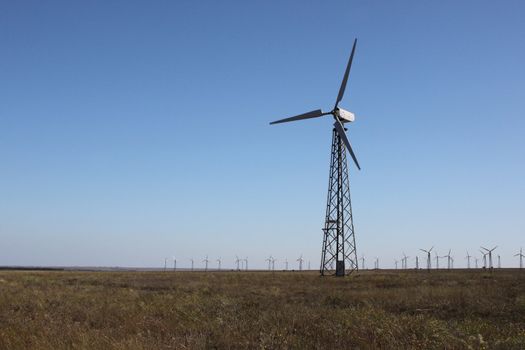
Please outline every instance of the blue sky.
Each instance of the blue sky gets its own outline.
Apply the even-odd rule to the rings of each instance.
[[[0,250],[0,265],[56,265],[159,266],[165,257],[177,256],[181,266],[190,264],[188,258],[223,257],[223,266],[233,266],[234,255],[249,256],[251,267],[264,267],[264,258],[273,253],[280,267],[285,257],[294,261],[301,253],[318,267],[327,188],[331,126],[330,118],[271,126],[267,122],[319,108],[328,109],[333,106],[354,36],[359,40],[347,90],[341,106],[357,114],[348,132],[363,169],[350,171],[358,255],[380,258],[383,266],[393,265],[393,259],[433,245],[443,254],[451,247],[458,267],[464,263],[465,249],[475,252],[482,245],[497,246],[504,265],[518,265],[513,255],[525,241],[525,31],[523,1],[376,1],[199,2],[189,1],[1,2],[0,8]]]

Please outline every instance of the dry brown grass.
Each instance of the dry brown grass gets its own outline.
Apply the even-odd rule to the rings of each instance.
[[[316,273],[251,273],[223,272],[219,273],[185,272],[53,272],[0,271],[0,349],[203,349],[207,348],[232,349],[264,348],[269,349],[327,349],[370,348],[401,349],[464,348],[525,349],[525,275],[517,271],[501,270],[494,273],[468,271],[440,272],[363,272],[348,278],[320,278]]]

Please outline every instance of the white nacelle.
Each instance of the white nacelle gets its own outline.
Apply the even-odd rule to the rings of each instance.
[[[336,113],[335,111],[336,116],[344,122],[351,122],[355,121],[355,115],[351,112],[348,111],[341,108],[337,108]]]

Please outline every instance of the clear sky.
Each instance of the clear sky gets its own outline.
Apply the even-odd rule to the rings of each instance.
[[[513,255],[525,241],[525,5],[522,1],[88,1],[2,1],[0,9],[0,265],[160,266],[165,257],[177,256],[180,266],[189,265],[189,258],[223,257],[223,266],[232,266],[235,255],[250,257],[250,267],[264,267],[267,255],[274,255],[280,268],[285,257],[293,262],[301,253],[317,268],[320,255],[327,186],[332,121],[328,118],[271,126],[267,122],[319,108],[331,109],[336,97],[354,37],[358,37],[357,50],[342,107],[355,112],[356,121],[348,131],[363,171],[350,167],[358,256],[365,255],[369,266],[376,255],[385,268],[405,251],[412,258],[420,248],[436,247],[441,255],[451,248],[458,267],[464,265],[465,249],[475,254],[480,245],[497,246],[504,265],[518,265]]]

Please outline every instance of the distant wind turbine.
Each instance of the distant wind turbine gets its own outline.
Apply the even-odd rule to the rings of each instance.
[[[486,253],[481,250],[480,251],[482,255],[483,261],[483,268],[487,268],[487,254],[489,253]]]
[[[450,248],[448,254],[443,256],[443,258],[447,258],[447,267],[448,269],[452,269],[452,264],[453,264],[452,262],[453,260],[450,254],[451,253],[451,249]]]
[[[407,264],[408,266],[407,261],[409,257],[403,252],[402,264],[402,268],[405,269],[409,268],[407,266]]]
[[[489,268],[492,269],[493,267],[492,257],[492,253],[497,247],[498,246],[493,247],[495,248],[489,249],[482,247],[481,248],[488,252],[489,260]]]
[[[467,256],[465,257],[467,260],[468,265],[467,266],[469,270],[471,268],[470,263],[470,258],[473,256],[470,256],[468,250],[467,251]]]
[[[236,267],[237,271],[240,271],[240,267],[239,266],[240,260],[238,256],[236,256],[236,261],[235,259]]]
[[[432,247],[428,250],[420,249],[422,251],[426,253],[427,255],[427,270],[430,271],[431,267],[431,252],[434,247]]]
[[[297,260],[299,263],[299,271],[302,271],[302,266],[304,259],[303,260],[302,253],[301,255]]]
[[[525,256],[522,251],[522,250],[521,246],[520,249],[519,253],[518,253],[513,256],[519,256],[520,262],[520,269],[523,269],[523,257],[525,257]]]
[[[205,271],[209,270],[208,269],[208,264],[209,260],[208,259],[208,255],[206,255],[205,259],[202,260],[202,262],[205,262]]]
[[[271,266],[273,258],[271,255],[266,259],[264,260],[267,261],[268,261],[268,270],[271,270]]]

